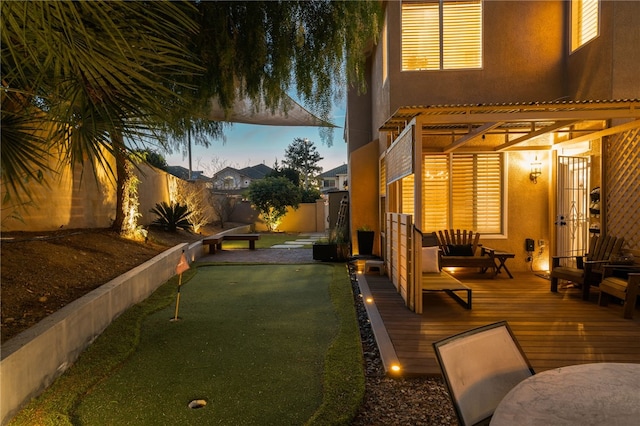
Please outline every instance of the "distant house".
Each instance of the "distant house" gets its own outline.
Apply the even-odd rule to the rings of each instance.
[[[344,164],[335,168],[325,172],[319,175],[318,178],[320,181],[320,190],[324,193],[333,191],[338,190],[343,190],[347,189],[347,176],[348,168],[347,164]]]
[[[214,189],[223,190],[236,190],[248,188],[248,187],[252,181],[262,179],[268,174],[273,171],[273,169],[263,164],[259,164],[254,166],[244,168],[239,170],[232,167],[227,167],[216,173],[213,177],[213,185]]]
[[[191,171],[191,179],[189,179],[189,169],[181,166],[166,166],[166,172],[181,179],[186,180],[199,180],[201,179],[208,180],[209,178],[205,176],[203,171]]]

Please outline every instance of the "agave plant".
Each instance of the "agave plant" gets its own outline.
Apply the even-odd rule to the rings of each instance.
[[[169,204],[164,201],[160,203],[156,203],[156,207],[149,211],[159,216],[152,224],[162,226],[166,231],[175,232],[179,228],[186,230],[188,230],[191,226],[188,219],[191,214],[187,206],[179,203],[173,203]]]

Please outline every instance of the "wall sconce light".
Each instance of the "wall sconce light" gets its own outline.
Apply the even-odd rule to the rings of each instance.
[[[541,174],[541,164],[538,160],[538,158],[536,155],[535,160],[535,161],[531,163],[530,180],[535,184],[537,183],[537,179]]]

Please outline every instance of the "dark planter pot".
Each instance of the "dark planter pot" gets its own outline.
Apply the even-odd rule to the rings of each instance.
[[[357,236],[359,251],[359,255],[372,255],[373,251],[374,238],[375,234],[374,231],[365,231],[357,230]]]
[[[312,247],[313,257],[314,260],[325,261],[332,261],[336,262],[341,261],[346,261],[349,255],[348,251],[348,244],[326,243],[314,243]]]

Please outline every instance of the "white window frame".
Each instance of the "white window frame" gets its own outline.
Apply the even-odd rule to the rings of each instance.
[[[598,37],[600,33],[600,0],[571,0],[570,10],[571,8],[570,43],[572,53],[592,40]]]
[[[402,5],[402,20],[401,63],[402,71],[424,71],[470,69],[481,69],[483,65],[483,0],[427,0],[419,2],[406,0]]]

